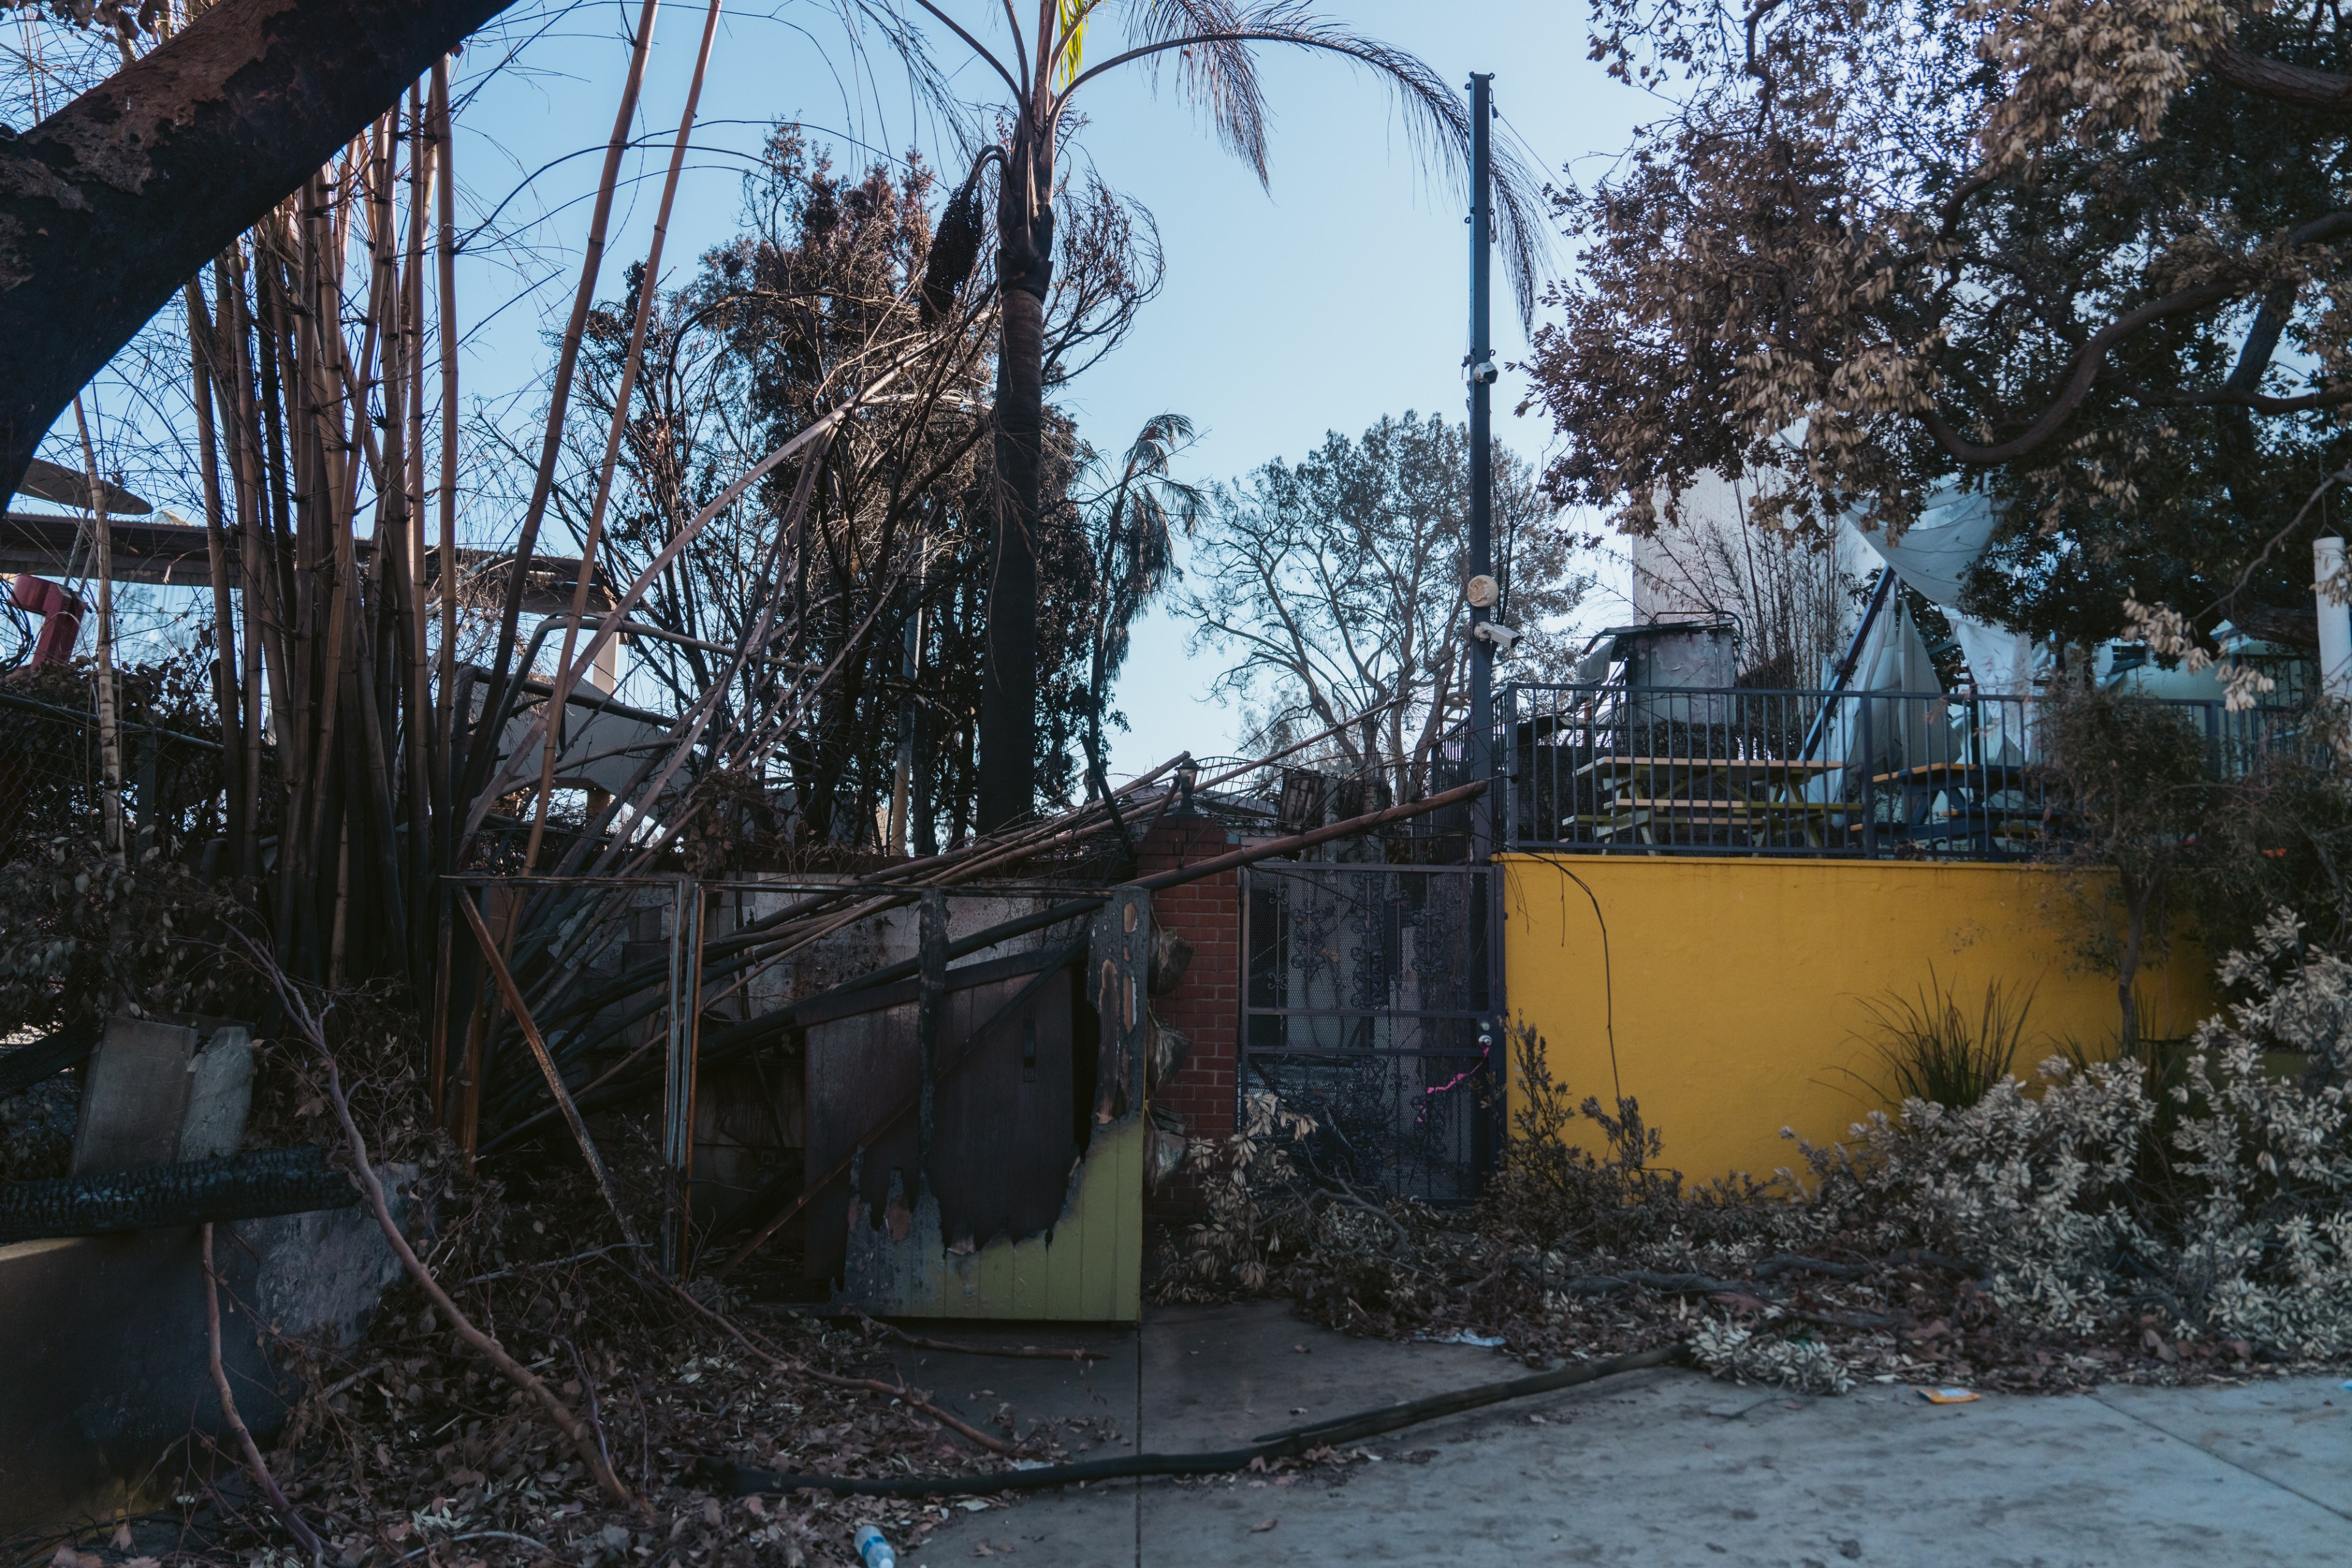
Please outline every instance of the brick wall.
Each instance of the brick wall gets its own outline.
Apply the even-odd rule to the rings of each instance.
[[[1192,1046],[1186,1065],[1159,1093],[1159,1101],[1182,1116],[1188,1138],[1223,1138],[1234,1131],[1241,979],[1239,873],[1230,871],[1159,892],[1153,896],[1153,917],[1190,942],[1194,953],[1183,981],[1171,995],[1154,998],[1153,1007],[1162,1023],[1187,1035]],[[1236,847],[1223,827],[1205,818],[1163,818],[1141,849],[1139,869],[1147,874],[1221,856]],[[1154,1197],[1153,1208],[1182,1210],[1198,1207],[1197,1188],[1187,1171]]]

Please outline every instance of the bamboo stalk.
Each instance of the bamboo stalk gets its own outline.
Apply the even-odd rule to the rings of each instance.
[[[444,819],[457,810],[451,797],[456,642],[456,489],[458,462],[457,423],[457,304],[455,277],[454,160],[448,107],[447,63],[439,59],[432,68],[430,96],[438,179],[436,265],[441,428],[438,478],[440,643],[436,718],[433,734],[437,747],[432,772],[441,790],[440,814]],[[453,847],[446,824],[438,828],[435,848],[444,865]]]
[[[634,1249],[639,1245],[633,1225],[625,1212],[603,1160],[552,1057],[499,949],[499,946],[469,897],[457,901],[501,997],[530,1048],[556,1103],[625,1241]]]
[[[212,685],[223,745],[224,787],[230,804],[224,821],[232,863],[241,863],[244,854],[236,803],[244,794],[241,777],[245,758],[236,674],[237,642],[234,627],[219,471],[213,367],[215,326],[197,278],[191,277],[183,287],[190,349],[191,396],[197,424],[215,642]]]
[[[243,624],[241,682],[245,756],[242,773],[243,789],[237,803],[238,874],[250,878],[258,873],[262,746],[263,664],[268,627],[276,620],[267,612],[262,585],[263,536],[259,515],[259,434],[256,427],[251,368],[247,356],[247,311],[240,249],[234,245],[215,263],[216,293],[221,302],[221,338],[230,351],[215,360],[228,367],[235,396],[228,413],[236,436],[228,452],[240,533],[240,604]],[[274,695],[282,692],[282,678],[270,684]],[[282,652],[273,662],[282,674],[284,665]]]
[[[625,430],[653,305],[659,293],[660,267],[668,226],[724,1],[710,0],[656,212],[629,342],[624,357],[599,471],[598,482],[581,547],[582,563],[553,678],[535,810],[522,866],[524,875],[534,870],[541,845],[573,678],[572,663],[579,626],[585,620],[588,596],[623,435]]]
[[[550,394],[550,404],[530,498],[520,526],[501,614],[483,723],[494,727],[503,707],[518,637],[520,616],[539,530],[551,497],[579,350],[600,272],[613,202],[643,81],[660,0],[642,0],[629,66],[599,181],[587,242],[568,322],[562,336]],[[478,736],[467,765],[469,784],[487,777],[496,747],[496,733],[486,727]]]
[[[119,866],[126,863],[121,794],[123,775],[113,679],[112,644],[111,538],[103,483],[100,474],[80,395],[77,393],[73,407],[88,485],[98,602],[95,644],[96,655],[95,692],[101,758],[101,841],[104,851]]]
[[[869,382],[858,393],[783,443],[728,486],[667,541],[604,616],[576,661],[582,667],[592,664],[653,584],[699,536],[709,523],[769,472],[830,435],[866,400],[879,395],[902,374],[908,361],[904,357]],[[460,842],[477,831],[502,781],[526,782],[526,777],[504,770],[466,805]],[[520,737],[515,749],[518,755],[537,745],[546,716],[542,713]],[[499,707],[486,708],[484,723],[496,722]]]
[[[412,944],[423,959],[429,933],[424,920],[431,873],[431,768],[428,744],[431,708],[423,572],[425,544],[423,287],[425,216],[431,171],[420,89],[412,83],[408,102],[409,153],[408,226],[402,287],[407,421],[404,434],[407,461],[404,482],[407,524],[404,538],[407,556],[404,723]]]
[[[341,246],[329,249],[326,241],[339,234],[335,211],[327,204],[322,182],[313,178],[320,203],[307,222],[303,287],[312,312],[298,335],[298,350],[307,347],[312,416],[309,422],[320,486],[317,509],[325,531],[328,600],[320,650],[323,670],[317,685],[317,736],[312,779],[314,819],[310,836],[323,862],[336,868],[326,902],[337,911],[336,930],[341,932],[348,883],[343,873],[344,855],[327,855],[327,794],[323,775],[335,763],[344,672],[353,639],[352,600],[356,580],[350,500],[357,478],[342,443],[343,421],[339,406],[347,395],[343,371],[341,296]]]

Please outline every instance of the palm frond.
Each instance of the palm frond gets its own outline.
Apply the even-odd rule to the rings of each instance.
[[[1274,43],[1338,55],[1381,78],[1397,98],[1411,145],[1423,162],[1439,162],[1456,196],[1467,197],[1472,127],[1465,99],[1413,54],[1356,33],[1292,0],[1238,6],[1226,0],[1129,0],[1128,14],[1132,47],[1076,75],[1064,95],[1091,78],[1129,61],[1158,63],[1171,52],[1180,55],[1180,80],[1186,96],[1207,111],[1223,143],[1266,183],[1266,108],[1251,46]],[[1541,185],[1506,137],[1491,143],[1493,198],[1503,264],[1523,326],[1531,324],[1549,238],[1542,214]]]
[[[1058,12],[1059,47],[1056,89],[1066,89],[1075,80],[1081,68],[1087,23],[1092,13],[1102,4],[1102,0],[1059,0]]]
[[[1171,47],[1179,48],[1178,78],[1181,94],[1206,112],[1222,142],[1265,183],[1270,177],[1267,158],[1268,113],[1253,56],[1241,36],[1246,27],[1244,10],[1223,0],[1130,0],[1128,29],[1137,47],[1157,49],[1149,57],[1156,69]]]
[[[982,141],[973,106],[956,92],[952,79],[933,55],[923,29],[905,12],[898,0],[836,0],[852,54],[862,63],[866,56],[868,29],[880,39],[884,49],[901,62],[918,100],[940,117],[967,159],[979,150]],[[1004,66],[967,35],[965,40],[984,61],[1001,75],[1007,75]],[[945,20],[934,7],[923,5],[921,8]]]

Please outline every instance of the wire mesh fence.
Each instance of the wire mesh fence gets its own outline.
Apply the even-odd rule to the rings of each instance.
[[[1494,1154],[1492,1051],[1493,981],[1487,939],[1488,879],[1484,868],[1274,863],[1250,867],[1244,883],[1244,1013],[1241,1093],[1273,1092],[1316,1121],[1308,1156],[1321,1172],[1377,1194],[1447,1204],[1471,1201]]]
[[[99,837],[104,821],[104,771],[97,717],[93,713],[10,693],[0,693],[0,860],[16,859],[41,842]],[[222,833],[226,803],[220,745],[215,741],[126,717],[118,725],[122,770],[121,804],[126,846],[142,855],[197,856]]]

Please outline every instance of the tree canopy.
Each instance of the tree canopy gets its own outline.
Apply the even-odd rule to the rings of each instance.
[[[1395,767],[1400,795],[1410,798],[1428,788],[1428,767],[1447,730],[1468,712],[1467,517],[1469,436],[1464,425],[1408,413],[1381,419],[1357,439],[1335,433],[1297,463],[1271,462],[1243,481],[1216,487],[1188,563],[1192,590],[1178,612],[1192,623],[1194,643],[1229,657],[1217,688],[1263,703],[1269,735],[1322,730],[1384,703],[1374,722],[1337,733],[1330,743],[1349,767]],[[1505,596],[1497,616],[1533,632],[1573,610],[1592,584],[1570,561],[1571,538],[1556,526],[1531,466],[1497,443],[1493,447],[1495,550]],[[1538,636],[1522,656],[1529,678],[1559,678],[1566,658]]]
[[[2022,628],[2090,639],[2120,630],[2126,597],[2177,607],[2207,632],[2223,618],[2261,635],[2307,644],[2314,637],[2305,542],[2329,506],[2312,499],[2344,467],[2352,226],[2352,45],[2336,6],[2313,0],[2116,0],[2106,3],[1758,0],[1747,10],[1705,0],[1593,0],[1592,53],[1671,104],[1604,180],[1555,196],[1582,267],[1551,292],[1530,368],[1563,444],[1543,477],[1556,501],[1595,505],[1637,534],[1678,516],[1682,495],[1706,472],[1753,480],[1748,517],[1759,526],[1821,535],[1843,514],[1902,529],[1937,486],[1956,480],[2009,502],[2003,528],[1972,590],[1978,608]]]

